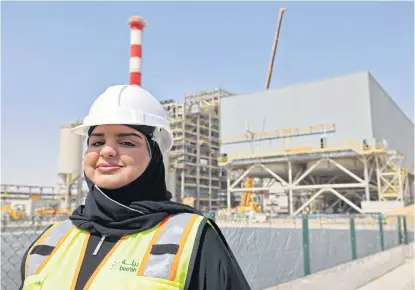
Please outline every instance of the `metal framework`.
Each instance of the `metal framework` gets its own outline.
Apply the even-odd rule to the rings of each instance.
[[[414,175],[403,168],[404,156],[400,153],[382,148],[371,149],[367,147],[346,145],[342,147],[298,150],[246,156],[229,156],[221,165],[226,167],[228,173],[227,208],[231,210],[231,193],[253,191],[260,194],[271,190],[274,183],[278,182],[288,198],[289,207],[287,212],[291,215],[297,215],[303,213],[320,212],[320,213],[349,211],[361,213],[365,213],[364,203],[371,203],[376,206],[386,202],[397,202],[403,206],[413,200],[413,185]],[[248,176],[255,178],[257,186],[252,188],[243,188],[243,179]]]
[[[48,208],[57,206],[59,208],[67,208],[66,206],[68,197],[68,193],[58,194],[58,190],[51,186],[37,186],[25,185],[3,184],[1,186],[2,216],[3,219],[6,216],[9,209],[23,209],[26,216],[30,217],[35,215],[36,210],[42,208]],[[76,202],[78,194],[77,193],[77,189],[73,188],[70,196],[72,202]]]
[[[180,193],[180,197],[176,195],[176,199],[182,201],[188,198],[194,198],[195,202],[194,206],[212,209],[217,206],[217,194],[220,188],[218,156],[220,146],[219,109],[220,99],[231,94],[221,89],[211,89],[185,95],[185,100],[183,104],[178,103],[172,100],[163,101],[162,103],[169,117],[169,121],[174,137],[174,146],[169,154],[170,174],[175,175],[174,182],[175,192]]]
[[[25,185],[5,184],[1,184],[1,199],[4,201],[16,199],[16,200],[21,199],[66,199],[68,195],[65,193],[56,193],[61,191],[55,189],[55,187],[51,186],[39,186]],[[78,187],[71,187],[71,196],[73,200],[77,200],[78,193],[79,191]],[[81,180],[76,182],[76,185],[80,184]]]

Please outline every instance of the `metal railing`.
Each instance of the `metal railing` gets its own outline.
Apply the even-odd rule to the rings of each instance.
[[[270,157],[283,156],[304,154],[323,153],[327,153],[339,151],[353,151],[357,155],[362,154],[383,153],[387,152],[384,148],[380,148],[364,149],[362,145],[354,141],[347,141],[342,143],[335,147],[320,148],[313,146],[303,146],[299,148],[294,148],[294,147],[283,150],[272,152],[267,152],[269,151],[254,154],[248,150],[228,152],[227,155],[229,163],[233,160],[247,159],[266,158]]]

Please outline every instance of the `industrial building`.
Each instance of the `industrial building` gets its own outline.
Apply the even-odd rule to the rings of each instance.
[[[234,205],[231,200],[237,201],[241,193],[247,191],[254,192],[257,199],[261,203],[270,210],[294,215],[305,212],[374,212],[399,208],[413,201],[414,157],[414,126],[412,121],[406,116],[369,72],[362,72],[348,75],[249,94],[228,96],[221,99],[220,116],[222,165],[228,172],[227,206],[230,210]],[[243,188],[243,182],[246,177],[254,178],[254,188]]]
[[[221,187],[220,178],[220,170],[217,159],[219,152],[220,125],[219,107],[221,98],[231,95],[231,93],[218,88],[186,94],[182,104],[172,100],[163,101],[162,103],[167,113],[172,131],[174,136],[174,144],[167,161],[165,157],[166,168],[167,184],[168,188],[172,193],[176,200],[194,206],[203,210],[214,209],[218,208],[218,193]]]
[[[70,130],[81,123],[78,121],[60,126],[60,142],[58,165],[58,180],[56,188],[51,186],[36,186],[24,185],[2,184],[1,189],[2,211],[1,210],[2,220],[10,219],[14,220],[27,218],[31,218],[35,216],[48,216],[62,213],[67,214],[78,205],[84,203],[85,191],[81,188],[84,182],[82,161],[84,150],[84,145],[85,138],[72,133]]]
[[[183,104],[170,100],[161,102],[167,113],[174,137],[173,147],[170,153],[164,155],[167,188],[173,195],[173,200],[191,205],[203,211],[226,207],[229,211],[240,203],[242,209],[249,202],[254,210],[291,214],[308,213],[376,212],[396,209],[414,201],[414,129],[413,122],[403,113],[368,71],[269,90],[269,86],[281,20],[285,9],[280,9],[272,58],[269,67],[265,91],[250,94],[236,95],[219,88],[200,91],[185,95]],[[78,121],[60,127],[60,147],[57,196],[65,196],[63,207],[67,209],[72,208],[84,199],[82,162],[85,139],[72,133],[71,129],[82,123]],[[143,21],[141,17],[133,17],[129,23],[134,23],[142,27],[130,26],[130,84],[141,86],[141,49]],[[34,198],[29,191],[24,198]]]
[[[57,193],[55,188],[51,186],[34,186],[24,185],[2,184],[1,187],[1,221],[4,222],[10,220],[21,220],[35,217],[58,215],[62,213],[66,213],[65,209],[65,205],[67,201],[67,194],[61,194]],[[73,202],[75,202],[77,191],[72,189]]]
[[[244,192],[252,192],[255,199],[265,211],[295,214],[306,212],[336,213],[349,212],[376,212],[396,209],[413,202],[414,194],[414,124],[399,108],[368,71],[244,95],[235,95],[221,89],[213,89],[187,94],[183,104],[172,100],[163,101],[174,136],[174,145],[170,153],[164,156],[167,188],[173,195],[173,200],[192,205],[204,211],[226,207],[230,209],[238,205]],[[28,215],[32,215],[36,209],[59,201],[62,208],[72,208],[85,198],[82,188],[82,159],[85,141],[69,131],[80,122],[61,126],[61,134],[59,166],[59,183],[56,191],[47,195],[39,191],[42,201],[24,204]],[[4,185],[2,189],[2,201],[12,205],[36,199],[39,195],[12,185]],[[253,188],[244,187],[247,178],[254,178]],[[219,150],[224,158],[218,160]]]
[[[58,193],[66,196],[64,208],[73,208],[81,203],[84,198],[82,187],[82,183],[84,182],[83,171],[83,157],[86,146],[84,137],[74,134],[71,130],[83,123],[80,121],[76,121],[60,126],[60,142],[58,166]]]

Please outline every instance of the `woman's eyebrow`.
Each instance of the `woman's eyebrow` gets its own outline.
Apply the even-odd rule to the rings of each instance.
[[[116,136],[118,137],[128,137],[133,136],[137,137],[141,139],[143,139],[143,137],[135,133],[121,133]]]
[[[130,136],[141,138],[139,139],[143,139],[144,138],[139,135],[135,133],[121,133],[116,135],[118,136],[116,137],[132,137]],[[96,137],[104,137],[104,133],[92,133],[91,136]]]
[[[118,136],[116,137],[128,137],[132,136],[137,137],[141,139],[143,139],[143,137],[135,133],[121,133],[116,135]],[[93,133],[89,136],[101,137],[104,137],[104,133]]]

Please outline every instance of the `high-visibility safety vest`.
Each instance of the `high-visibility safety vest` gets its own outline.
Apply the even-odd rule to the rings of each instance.
[[[184,213],[170,216],[154,227],[143,232],[122,237],[113,247],[99,265],[86,284],[84,290],[170,290],[187,289],[193,265],[191,261],[194,257],[193,252],[197,250],[202,227],[206,224],[206,218],[202,216],[188,213]],[[31,248],[28,253],[25,264],[25,278],[23,290],[74,290],[90,236],[89,232],[74,227],[69,219],[53,226],[45,232]]]

